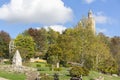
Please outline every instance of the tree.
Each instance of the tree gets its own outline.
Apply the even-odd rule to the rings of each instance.
[[[59,63],[61,59],[61,51],[62,53],[61,48],[59,48],[57,44],[54,44],[52,45],[48,48],[47,55],[46,53],[48,63],[53,64],[51,65],[56,65],[57,68],[59,68]]]
[[[59,33],[50,28],[49,27],[47,34],[49,35],[47,37],[48,45],[55,44],[57,43],[58,36],[61,35]]]
[[[33,38],[30,36],[25,36],[21,34],[19,34],[16,38],[15,40],[16,48],[17,49],[20,51],[21,55],[24,60],[28,60],[29,58],[34,57],[35,51],[35,44]]]
[[[72,67],[72,69],[70,71],[70,75],[73,77],[81,77],[81,74],[83,76],[87,76],[89,74],[89,70],[83,67],[77,66],[76,66]]]
[[[1,31],[0,32],[0,57],[8,58],[9,56],[9,43],[11,39],[9,34],[7,32]]]
[[[119,72],[120,75],[120,57],[119,59],[120,53],[120,37],[114,36],[116,37],[111,38],[111,40],[110,49],[113,57],[117,63],[118,64]]]
[[[47,31],[43,28],[39,29],[35,29],[32,28],[28,29],[28,35],[29,33],[30,37],[31,35],[34,40],[36,44],[36,51],[39,52],[46,53],[47,49]]]

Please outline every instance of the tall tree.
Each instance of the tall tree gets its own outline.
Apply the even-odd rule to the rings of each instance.
[[[18,49],[20,51],[21,55],[24,60],[28,60],[29,58],[34,57],[35,51],[35,44],[33,38],[30,36],[25,36],[21,34],[20,34],[16,37],[15,41],[16,49]]]
[[[111,43],[110,48],[112,55],[117,62],[117,63],[119,67],[119,75],[120,73],[120,57],[119,59],[120,53],[120,37],[114,36],[116,37],[111,38]]]
[[[34,40],[36,44],[36,48],[37,52],[39,52],[46,53],[47,49],[47,31],[43,28],[39,29],[35,29],[31,28],[29,29],[28,30],[28,34],[33,37]]]
[[[3,57],[8,58],[9,56],[9,43],[11,39],[9,34],[8,33],[4,31],[0,31],[0,57]]]
[[[48,41],[48,45],[55,44],[57,43],[58,36],[61,35],[59,33],[50,28],[49,28],[47,33],[48,33],[47,39]]]
[[[52,45],[49,46],[46,56],[47,54],[47,59],[48,63],[53,64],[51,65],[56,65],[57,68],[59,68],[59,63],[62,58],[61,57],[61,53],[62,51],[60,47],[56,44]]]

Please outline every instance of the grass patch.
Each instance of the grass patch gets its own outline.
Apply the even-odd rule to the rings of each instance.
[[[94,71],[90,71],[90,72],[89,76],[85,76],[84,75],[83,80],[89,80],[94,79],[100,76],[103,76],[104,78],[104,80],[120,80],[120,77],[116,77],[109,75],[99,73]]]
[[[4,71],[0,71],[0,77],[5,78],[11,80],[25,80],[26,78],[27,77],[23,74],[17,73],[13,73]]]

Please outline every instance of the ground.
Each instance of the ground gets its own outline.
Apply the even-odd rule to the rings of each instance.
[[[61,67],[61,70],[59,71],[51,71],[51,70],[48,64],[46,63],[26,63],[28,64],[23,64],[30,67],[38,67],[35,65],[39,65],[39,69],[38,69],[41,75],[42,74],[46,74],[51,77],[53,78],[54,73],[58,73],[59,74],[59,78],[61,78],[58,80],[70,80],[71,77],[69,75],[69,70],[70,68]],[[96,78],[100,76],[104,77],[104,80],[120,80],[120,77],[116,77],[109,75],[104,74],[94,71],[90,71],[90,72],[89,76],[83,76],[83,80],[91,80]],[[4,71],[0,71],[0,77],[3,77],[1,78],[0,78],[0,80],[4,80],[6,79],[1,79],[4,78],[5,78],[9,80],[17,80],[15,79],[20,80],[25,80],[26,78],[27,77],[23,74],[15,73],[6,72]]]

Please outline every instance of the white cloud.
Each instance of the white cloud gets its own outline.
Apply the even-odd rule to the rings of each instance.
[[[101,33],[106,33],[108,31],[104,28],[97,28],[97,33],[103,32]]]
[[[13,22],[17,22],[32,23],[50,24],[64,23],[71,20],[72,18],[73,13],[71,8],[65,6],[62,0],[11,0],[10,3],[2,5],[2,7],[0,9],[0,19],[7,21]]]
[[[83,0],[88,4],[89,4],[95,1],[96,0]]]
[[[61,33],[67,29],[67,28],[61,25],[53,25],[49,26],[45,26],[43,27],[47,30],[50,28],[54,30],[55,31],[60,32],[58,33],[63,34]],[[37,27],[37,29],[40,29],[42,27]]]
[[[110,22],[110,18],[106,16],[105,16],[103,12],[99,12],[95,15],[94,16],[96,23],[98,23],[102,24],[109,23]]]
[[[90,4],[98,0],[83,0],[83,2],[87,3],[85,4]],[[106,0],[100,0],[98,1],[104,2],[108,1]]]

